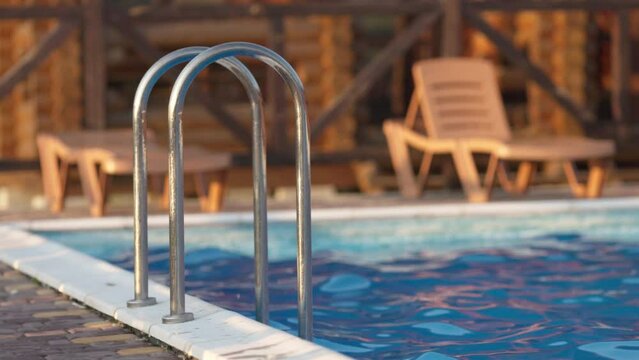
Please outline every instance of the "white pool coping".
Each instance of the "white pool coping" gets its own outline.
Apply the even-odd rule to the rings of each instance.
[[[188,355],[202,360],[215,359],[255,358],[262,359],[311,359],[315,360],[344,359],[348,357],[263,324],[231,311],[226,310],[192,296],[186,295],[186,309],[195,315],[195,321],[179,324],[162,324],[161,318],[169,312],[169,288],[151,281],[149,285],[150,295],[157,297],[158,305],[134,309],[126,308],[126,301],[133,297],[133,273],[20,229],[5,226],[0,228],[0,260],[20,271],[94,309],[177,349]]]
[[[455,217],[460,216],[499,215],[517,215],[582,211],[639,208],[639,197],[625,197],[624,198],[574,199],[521,201],[507,201],[475,204],[467,203],[452,203],[413,205],[362,207],[321,208],[312,210],[312,221],[403,218],[437,216]],[[29,231],[74,231],[102,229],[112,229],[131,228],[134,220],[129,216],[101,218],[80,218],[16,221],[1,223],[1,225]],[[196,226],[222,224],[253,223],[253,214],[250,210],[241,212],[233,212],[190,214],[185,215],[185,226]],[[268,214],[268,221],[295,221],[295,210],[270,210]],[[168,227],[168,215],[151,215],[148,221],[149,227]]]

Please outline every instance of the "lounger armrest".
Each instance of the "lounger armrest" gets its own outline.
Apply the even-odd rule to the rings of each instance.
[[[458,145],[455,139],[441,139],[433,138],[408,128],[401,123],[391,120],[387,120],[384,124],[384,132],[387,138],[392,137],[400,138],[407,144],[413,147],[433,154],[442,153],[450,153]]]

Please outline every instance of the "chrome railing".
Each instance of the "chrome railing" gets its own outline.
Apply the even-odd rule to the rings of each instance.
[[[144,130],[146,104],[152,87],[163,74],[175,65],[191,60],[181,73],[174,85],[169,102],[169,180],[170,250],[170,314],[163,318],[164,323],[177,323],[192,320],[194,315],[185,311],[184,264],[183,148],[181,118],[187,91],[197,75],[210,64],[217,62],[230,69],[242,82],[248,93],[253,112],[254,237],[255,244],[256,298],[256,316],[259,321],[268,323],[268,266],[266,200],[266,164],[262,102],[259,87],[247,68],[232,57],[245,56],[256,58],[270,66],[284,79],[293,95],[296,110],[297,140],[296,166],[297,202],[297,234],[298,250],[297,255],[299,336],[306,339],[312,339],[311,229],[310,206],[310,161],[307,111],[302,83],[292,67],[278,54],[259,45],[238,42],[219,45],[208,49],[198,47],[179,50],[165,56],[152,66],[142,80],[136,93],[134,108],[134,155],[135,227],[134,231],[135,253],[135,298],[128,303],[130,307],[151,305],[155,303],[154,299],[148,297],[147,180],[146,152]]]
[[[219,45],[206,50],[189,62],[176,81],[169,100],[169,180],[170,245],[178,251],[171,251],[171,255],[178,256],[183,249],[184,239],[183,168],[182,112],[186,95],[190,86],[198,74],[209,65],[225,58],[240,56],[252,57],[262,61],[273,68],[284,80],[293,94],[296,112],[297,140],[296,165],[297,203],[297,234],[298,248],[297,259],[299,336],[306,339],[312,339],[312,308],[311,258],[310,175],[310,161],[307,111],[302,83],[294,70],[289,63],[276,53],[264,47],[254,44],[237,42]],[[178,259],[172,259],[182,267],[182,271],[172,271],[171,275],[178,279],[171,281],[172,291],[171,306],[172,312],[179,309],[182,304],[178,295],[183,295],[183,263]],[[258,287],[267,286],[266,277]]]
[[[134,154],[134,195],[135,199],[134,220],[134,298],[127,303],[128,307],[138,307],[156,304],[155,298],[148,297],[148,238],[147,213],[147,176],[145,122],[149,96],[156,82],[169,70],[179,64],[190,61],[208,47],[188,47],[170,53],[160,59],[149,69],[140,82],[134,99],[133,114]],[[255,79],[248,69],[239,60],[232,58],[219,60],[220,64],[230,70],[239,78],[248,94],[253,111],[253,121],[257,129],[263,127],[263,109],[261,91]],[[266,185],[265,180],[263,184],[256,182],[255,187],[259,195],[256,204],[262,204],[259,208],[266,209]],[[266,211],[261,211],[256,217],[258,224],[266,224]],[[258,146],[254,148],[254,152],[263,153],[264,149]],[[256,162],[257,168],[264,169],[266,165]],[[262,314],[258,312],[257,320],[266,321],[261,318]],[[260,228],[259,235],[267,232]],[[189,315],[185,315],[184,320],[188,320]],[[261,139],[261,135],[255,137]]]

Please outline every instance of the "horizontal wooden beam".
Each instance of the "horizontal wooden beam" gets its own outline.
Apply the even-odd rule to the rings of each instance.
[[[15,86],[23,80],[34,70],[57,48],[64,42],[75,29],[80,22],[76,20],[62,21],[52,30],[45,35],[37,45],[32,48],[20,58],[21,59],[0,77],[0,99],[9,94]]]
[[[510,40],[488,24],[478,12],[468,9],[464,9],[464,16],[469,25],[480,31],[497,46],[498,50],[507,58],[516,65],[526,72],[529,78],[535,82],[559,104],[564,109],[578,120],[582,122],[592,122],[596,119],[590,112],[576,104],[565,90],[557,87],[544,71],[536,65],[532,63],[524,53],[518,49]]]
[[[639,0],[466,0],[464,5],[468,8],[480,11],[515,11],[536,10],[540,11],[567,10],[584,10],[591,11],[618,10],[634,8],[639,8]]]
[[[116,8],[112,6],[106,5],[108,21],[134,45],[133,47],[144,60],[151,64],[156,61],[164,55],[153,45],[131,20],[128,14],[124,11]],[[190,91],[195,95],[197,100],[203,105],[212,116],[236,136],[236,138],[250,148],[252,141],[251,133],[243,126],[238,122],[236,118],[225,110],[221,104],[213,103],[210,98],[201,88],[197,83]],[[170,77],[174,81],[178,77],[178,73],[175,69],[169,71],[166,76]]]
[[[431,25],[439,18],[441,13],[438,11],[421,14],[415,19],[400,33],[395,36],[356,76],[349,86],[347,86],[333,102],[329,108],[323,111],[313,123],[311,133],[313,139],[317,138],[325,128],[338,118],[342,114],[354,103],[366,94],[375,82],[379,80],[391,66],[397,58],[406,52],[418,39],[425,31],[427,27]]]
[[[293,16],[328,15],[411,15],[427,11],[437,10],[440,6],[438,0],[411,0],[407,1],[397,0],[372,1],[368,0],[345,0],[339,1],[325,0],[321,2],[290,4],[265,4],[256,2],[249,5],[238,5],[228,4],[220,5],[174,6],[145,6],[132,9],[130,13],[135,20],[147,22],[155,22],[201,20],[224,19],[238,17],[270,17]]]
[[[48,18],[60,18],[79,17],[81,14],[81,8],[77,6],[39,6],[0,6],[0,19],[25,19]]]
[[[178,6],[169,4],[138,7],[131,10],[132,17],[137,20],[153,22],[162,21],[178,21],[216,19],[234,17],[334,15],[410,15],[421,12],[435,10],[440,8],[440,2],[436,0],[414,0],[410,1],[390,0],[381,1],[353,0],[346,1],[328,1],[315,3],[289,4],[216,5]],[[464,0],[464,7],[482,11],[567,10],[619,10],[635,8],[639,8],[639,0]],[[23,19],[77,17],[82,13],[80,6],[54,6],[33,5],[29,6],[0,6],[0,19]]]
[[[0,162],[0,172],[25,171],[34,171],[40,169],[39,162],[38,160],[30,160],[8,159],[2,159]]]
[[[378,146],[367,146],[365,147],[357,147],[352,149],[341,151],[313,151],[311,154],[311,162],[313,165],[322,164],[332,164],[341,163],[348,164],[357,161],[373,160],[383,162],[389,162],[389,155],[386,148]],[[267,154],[267,162],[269,166],[294,166],[296,159],[294,153],[281,153],[271,152]],[[250,166],[252,163],[252,154],[246,153],[233,153],[231,162],[232,166]]]
[[[445,57],[454,57],[461,56],[463,52],[463,21],[461,12],[462,0],[446,0],[442,5],[443,16],[442,27],[442,55]]]

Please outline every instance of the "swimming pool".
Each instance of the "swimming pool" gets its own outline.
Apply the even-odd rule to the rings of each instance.
[[[555,212],[544,214],[484,215],[330,220],[314,221],[314,281],[316,342],[356,358],[405,359],[562,359],[639,359],[639,207],[600,211]],[[201,227],[187,227],[187,292],[205,300],[250,316],[253,310],[252,225],[243,221]],[[293,222],[276,221],[269,224],[270,250],[271,317],[275,327],[294,332],[296,324],[295,271],[295,232]],[[132,268],[131,229],[113,229],[96,231],[42,232],[45,237],[128,269]],[[153,279],[160,282],[168,281],[168,254],[166,229],[152,229],[150,235],[150,267]]]

